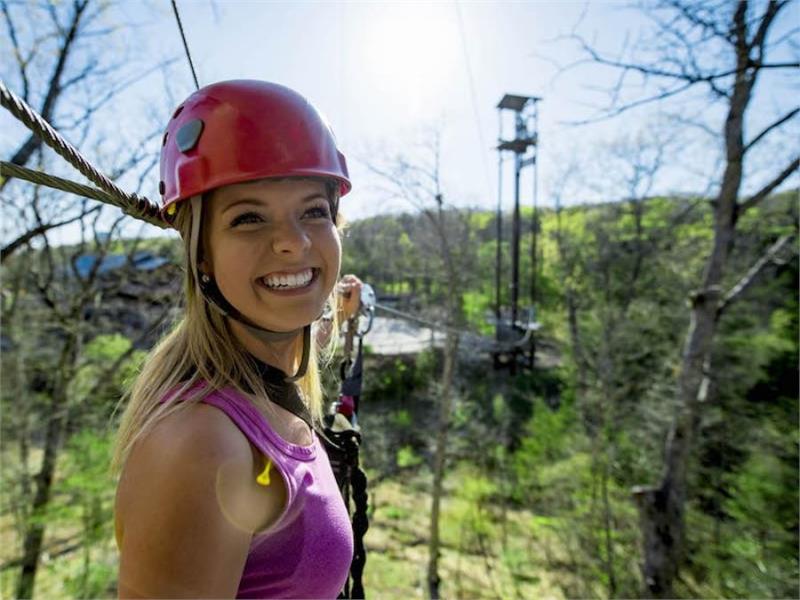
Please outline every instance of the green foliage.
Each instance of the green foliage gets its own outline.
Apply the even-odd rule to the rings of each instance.
[[[402,428],[406,428],[411,427],[412,423],[413,423],[411,415],[409,411],[404,409],[400,409],[394,413],[393,418],[393,423],[395,427]]]
[[[109,437],[87,429],[72,435],[61,458],[59,481],[56,487],[57,495],[48,512],[48,526],[58,529],[73,524],[79,524],[80,559],[64,577],[64,584],[72,598],[95,598],[104,596],[116,577],[116,566],[108,562],[108,540],[113,534],[113,518],[114,482],[109,474],[108,468],[111,452],[111,441]]]
[[[396,458],[397,466],[401,468],[409,468],[419,466],[422,462],[422,458],[414,450],[412,446],[404,446],[398,449]]]
[[[480,291],[467,291],[462,296],[462,304],[465,316],[468,323],[483,335],[491,335],[493,331],[493,326],[486,321],[486,316],[491,307],[490,295]]]
[[[442,536],[445,543],[453,544],[466,551],[477,552],[484,550],[488,540],[496,535],[496,526],[490,509],[491,503],[499,487],[488,475],[463,464],[455,476],[460,480],[451,501],[442,514]]]
[[[74,575],[65,575],[64,580],[65,590],[70,598],[91,599],[101,598],[108,595],[109,588],[116,584],[118,576],[118,568],[116,564],[110,564],[99,562],[92,562],[84,566],[86,567]]]
[[[511,377],[490,372],[487,363],[460,365],[454,414],[442,516],[443,563],[460,587],[446,588],[456,596],[494,590],[496,597],[541,597],[517,592],[513,585],[552,581],[567,597],[636,596],[640,592],[638,519],[629,488],[658,480],[664,436],[674,413],[675,382],[683,339],[689,323],[685,300],[698,283],[711,238],[711,214],[704,200],[656,198],[638,204],[624,203],[540,211],[538,309],[540,353],[548,367]],[[688,511],[689,560],[682,573],[681,595],[709,597],[796,597],[798,589],[797,264],[790,261],[772,268],[722,316],[712,359],[713,384],[696,442]],[[107,369],[130,350],[130,341],[120,334],[97,334],[82,348],[69,392],[72,422],[50,510],[40,518],[50,526],[77,534],[82,544],[69,568],[58,568],[59,585],[73,597],[104,597],[114,576],[113,553],[104,546],[111,537],[113,483],[107,478],[108,441],[96,431],[144,356],[137,350],[106,376]],[[386,484],[420,475],[433,442],[438,411],[435,388],[441,369],[441,351],[426,351],[414,357],[382,357],[367,352],[363,406],[364,463]],[[343,267],[386,292],[407,298],[415,310],[440,309],[447,290],[434,236],[422,217],[394,214],[351,224]],[[400,547],[374,552],[367,563],[374,585],[415,595],[423,563],[428,486],[403,490],[416,503],[389,502],[374,513],[402,540]],[[3,408],[23,396],[30,411],[3,424],[5,435],[47,413],[58,356],[53,340],[64,333],[56,325],[32,318],[37,334],[3,357]],[[491,212],[449,215],[464,287],[461,305],[470,328],[492,334],[484,318],[494,305],[495,220]],[[733,285],[778,235],[796,226],[796,196],[765,203],[742,218],[726,285]],[[525,211],[520,296],[528,299],[531,270],[530,212]],[[3,481],[17,498],[19,470],[4,468]],[[511,250],[505,241],[500,248],[507,269]],[[514,584],[498,583],[502,571]],[[458,560],[469,566],[452,570]]]
[[[146,355],[145,351],[132,351],[130,340],[121,334],[100,334],[90,341],[84,349],[82,360],[69,385],[68,392],[71,403],[76,406],[76,414],[85,415],[86,419],[100,423],[116,404],[126,388],[137,374]]]
[[[403,507],[389,505],[384,507],[383,508],[383,514],[387,519],[401,521],[407,518],[410,514],[409,510]]]
[[[108,335],[99,335],[86,345],[84,351],[84,355],[87,360],[95,362],[104,363],[112,362],[124,354],[130,348],[131,344],[130,340],[121,334],[112,334]]]
[[[525,426],[525,433],[520,446],[513,456],[513,467],[518,485],[513,492],[515,501],[531,506],[539,506],[541,497],[551,498],[551,494],[560,495],[564,490],[557,486],[553,487],[548,470],[574,450],[571,431],[574,425],[574,413],[565,406],[554,412],[539,399],[534,405],[534,414]],[[579,454],[572,454],[574,458]]]

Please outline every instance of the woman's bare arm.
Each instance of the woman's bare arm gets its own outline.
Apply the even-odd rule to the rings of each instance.
[[[282,510],[281,495],[258,489],[254,482],[254,472],[258,469],[248,440],[220,410],[205,404],[199,404],[166,418],[135,447],[123,471],[117,494],[118,542],[121,556],[118,588],[120,598],[233,598],[236,594],[250,545],[252,533],[263,523],[273,521]]]

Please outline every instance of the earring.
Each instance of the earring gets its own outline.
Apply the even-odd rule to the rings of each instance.
[[[204,273],[202,273],[200,278],[202,283],[207,284],[210,282],[210,277],[208,274]]]

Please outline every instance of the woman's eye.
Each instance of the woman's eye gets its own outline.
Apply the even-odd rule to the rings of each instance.
[[[330,218],[330,209],[326,206],[317,206],[309,209],[304,213],[311,218]]]
[[[231,223],[231,227],[235,227],[242,224],[257,223],[263,221],[263,220],[259,214],[252,212],[248,212],[237,216],[233,219]]]

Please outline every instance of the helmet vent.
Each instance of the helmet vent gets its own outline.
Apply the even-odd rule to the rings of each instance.
[[[175,111],[172,116],[172,119],[175,119],[182,111],[184,107],[181,104]]]
[[[193,119],[185,124],[177,131],[175,139],[177,146],[181,152],[185,153],[195,147],[203,130],[204,124],[201,119]]]

